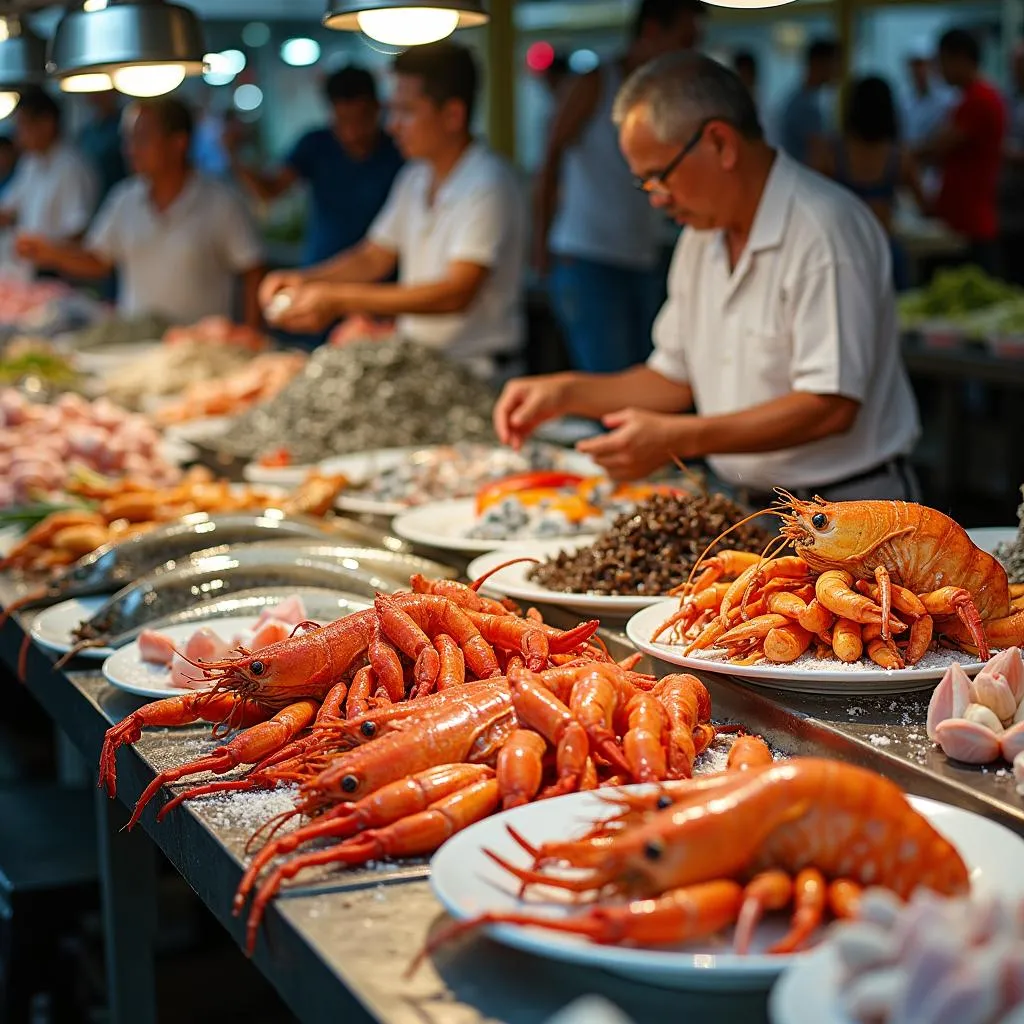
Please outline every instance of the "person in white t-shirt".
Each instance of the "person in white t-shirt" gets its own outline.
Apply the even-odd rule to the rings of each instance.
[[[16,170],[0,201],[0,226],[58,241],[77,239],[85,231],[95,211],[98,198],[98,179],[90,163],[72,146],[64,141],[61,134],[61,110],[54,99],[40,90],[30,90],[23,95],[15,115],[17,142],[22,154]],[[31,273],[32,267],[24,261],[14,260],[11,267],[18,272]]]
[[[470,136],[470,126],[477,89],[477,72],[471,53],[459,44],[444,42],[411,48],[394,60],[395,83],[390,105],[389,128],[408,163],[400,172],[384,206],[362,241],[330,261],[301,272],[270,273],[261,287],[261,299],[276,325],[293,332],[316,332],[347,316],[397,317],[396,332],[409,340],[439,349],[486,378],[518,356],[524,331],[521,289],[525,259],[525,207],[511,166]],[[399,283],[384,283],[397,267]]]
[[[113,187],[82,244],[56,242],[39,234],[21,235],[16,242],[17,254],[37,265],[80,278],[104,278],[116,267],[119,279],[118,309],[126,316],[157,314],[177,323],[191,323],[208,316],[232,316],[237,282],[241,277],[243,320],[257,330],[262,323],[257,294],[263,263],[261,242],[242,199],[227,185],[194,172],[189,162],[193,120],[188,107],[172,97],[138,101],[126,111],[125,128],[128,152],[135,176]]]
[[[635,480],[676,457],[685,461],[707,456],[718,477],[757,504],[768,502],[773,486],[836,500],[859,498],[914,499],[916,486],[906,460],[920,432],[916,405],[900,355],[888,240],[876,217],[857,197],[766,145],[750,95],[733,72],[706,57],[683,53],[656,60],[630,77],[614,105],[622,147],[637,181],[655,204],[686,226],[675,252],[667,301],[654,327],[654,352],[646,364],[614,375],[561,374],[509,382],[494,411],[495,427],[502,440],[517,446],[541,422],[564,413],[601,419],[609,432],[578,444],[613,477]]]

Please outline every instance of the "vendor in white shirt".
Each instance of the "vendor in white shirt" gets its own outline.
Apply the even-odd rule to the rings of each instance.
[[[470,126],[477,93],[477,72],[471,53],[459,44],[444,42],[410,48],[394,61],[395,80],[388,126],[404,156],[412,161],[400,171],[386,203],[363,241],[331,260],[305,271],[270,273],[260,288],[264,308],[281,307],[273,322],[288,331],[316,332],[347,316],[397,317],[396,332],[408,340],[439,349],[484,377],[493,376],[518,355],[523,339],[521,288],[525,255],[525,207],[510,165],[471,137]],[[399,283],[383,283],[398,267]]]
[[[126,112],[124,127],[128,153],[135,175],[113,188],[81,245],[60,243],[37,234],[20,235],[15,244],[18,255],[40,266],[80,278],[104,278],[116,267],[119,279],[118,310],[125,316],[159,314],[176,323],[191,323],[210,315],[232,316],[238,278],[243,279],[243,320],[257,329],[262,323],[258,300],[258,286],[263,274],[261,243],[242,200],[229,186],[194,172],[189,163],[193,119],[188,108],[175,99],[166,97],[136,102]]]
[[[831,499],[913,499],[916,488],[906,459],[920,432],[914,398],[900,357],[888,241],[872,212],[850,193],[770,148],[764,141],[750,95],[733,72],[703,56],[676,53],[643,67],[624,86],[614,107],[623,152],[651,202],[687,226],[677,247],[669,282],[669,298],[654,327],[654,352],[646,364],[615,375],[558,374],[508,383],[495,410],[496,429],[503,441],[517,445],[541,422],[564,413],[601,419],[609,432],[578,444],[616,478],[640,478],[676,457],[685,461],[707,456],[715,473],[758,505],[767,501],[774,486]]]
[[[98,180],[91,165],[77,150],[61,138],[61,111],[54,99],[40,90],[31,90],[22,95],[16,114],[16,139],[22,155],[16,170],[0,201],[0,225],[55,241],[72,240],[80,237],[87,227],[95,211],[98,198]],[[14,260],[13,265],[20,272],[31,273],[31,264]]]

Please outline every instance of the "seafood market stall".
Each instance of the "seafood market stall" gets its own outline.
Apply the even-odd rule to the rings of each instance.
[[[690,1013],[751,1022],[768,1019],[767,991],[827,912],[852,917],[862,887],[876,883],[904,897],[925,874],[941,893],[963,896],[971,876],[996,887],[1024,847],[1024,804],[1010,766],[1024,757],[1024,664],[1018,652],[1024,592],[1024,530],[1006,529],[1008,580],[988,535],[966,533],[937,511],[910,505],[888,513],[913,516],[912,543],[940,535],[952,580],[935,578],[927,556],[867,568],[827,550],[829,523],[857,506],[780,500],[781,536],[691,475],[617,487],[577,453],[536,442],[515,453],[493,444],[486,391],[437,360],[427,365],[404,345],[376,344],[322,352],[239,384],[224,423],[210,422],[223,396],[188,378],[147,417],[140,385],[160,373],[122,374],[120,400],[0,392],[12,486],[0,503],[22,535],[6,537],[0,588],[0,655],[99,775],[97,800],[113,1020],[153,1021],[154,843],[303,1020],[544,1022],[580,996],[602,995],[637,1023]],[[180,464],[156,426],[196,420],[195,442],[235,458],[236,479]],[[769,821],[784,838],[791,792],[811,794],[799,846],[762,854],[780,870],[750,873],[762,852],[745,820]],[[741,859],[733,870],[709,862],[691,879],[655,827],[688,833],[706,817],[716,829],[692,849]],[[647,906],[697,944],[631,945]],[[826,839],[837,820],[867,846],[854,864]],[[527,899],[538,886],[594,892],[590,905]],[[579,855],[588,875],[559,879],[550,865]],[[622,854],[600,871],[585,859],[607,842]],[[150,356],[166,369],[180,365],[168,338]],[[788,931],[783,915],[762,912],[797,905]],[[197,330],[199,348],[210,347],[211,325]],[[658,784],[643,790],[603,789],[634,782]],[[608,903],[608,887],[633,901]]]

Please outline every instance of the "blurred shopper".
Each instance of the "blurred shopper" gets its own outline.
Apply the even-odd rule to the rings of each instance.
[[[549,280],[552,304],[567,340],[572,362],[579,369],[596,372],[619,370],[644,358],[650,349],[650,329],[665,291],[661,259],[663,220],[632,188],[629,170],[619,150],[611,113],[612,102],[626,75],[659,54],[698,46],[705,6],[697,0],[642,0],[634,20],[632,40],[625,55],[573,80],[553,118],[546,153],[536,187],[533,232],[533,264],[536,272]]]
[[[394,60],[395,81],[388,126],[409,163],[401,172],[385,204],[362,240],[333,260],[301,272],[270,273],[260,290],[264,307],[271,309],[279,292],[285,307],[273,320],[286,331],[318,332],[346,316],[397,317],[397,332],[406,339],[441,350],[485,378],[499,374],[517,360],[523,341],[522,285],[525,259],[525,210],[512,167],[471,136],[470,128],[478,91],[478,74],[471,52],[456,43],[443,42],[409,48]],[[381,283],[398,268],[399,283]],[[351,341],[361,332],[345,332]]]
[[[938,58],[941,71],[947,83],[961,91],[961,99],[935,134],[918,148],[917,155],[922,162],[932,163],[941,170],[942,181],[933,212],[969,241],[969,260],[992,273],[996,268],[999,225],[998,199],[1006,121],[1005,105],[997,90],[980,76],[981,47],[974,35],[964,29],[952,29],[940,39]]]
[[[841,50],[838,43],[832,40],[820,39],[812,42],[806,51],[805,70],[803,82],[783,105],[778,126],[779,142],[783,150],[794,159],[805,164],[809,162],[814,144],[827,137],[832,116],[825,106],[841,76]]]
[[[193,121],[190,109],[175,99],[163,97],[133,102],[125,118],[127,151],[135,176],[114,187],[81,245],[55,241],[38,234],[21,234],[15,244],[20,257],[77,278],[103,278],[116,268],[119,279],[119,309],[126,317],[157,313],[177,323],[191,323],[210,315],[231,316],[237,279],[243,278],[245,321],[257,329],[261,323],[256,289],[263,272],[260,242],[240,197],[230,186],[195,173],[189,162]]]
[[[646,65],[627,81],[614,106],[622,147],[650,202],[687,226],[677,246],[669,283],[669,298],[654,327],[654,351],[647,363],[610,375],[570,373],[510,381],[495,408],[495,427],[502,441],[518,445],[542,422],[567,413],[601,420],[610,433],[577,444],[615,478],[636,479],[659,468],[675,456],[685,461],[707,456],[717,475],[758,507],[772,501],[771,487],[784,486],[803,498],[819,493],[827,499],[915,499],[916,487],[906,458],[920,432],[914,397],[901,361],[888,244],[876,217],[855,196],[766,145],[749,94],[732,72],[706,57],[676,53]]]
[[[928,140],[942,127],[957,100],[956,92],[939,79],[935,72],[933,53],[923,45],[911,51],[905,60],[911,89],[902,109],[902,135],[907,145],[916,146]]]
[[[97,193],[96,177],[87,160],[61,136],[61,109],[53,98],[41,90],[30,90],[22,95],[15,115],[17,144],[22,154],[15,172],[0,201],[0,226],[14,227],[16,231],[56,241],[72,240],[80,237],[87,227],[96,207]],[[32,273],[31,264],[14,259],[11,268],[26,274]]]
[[[77,140],[77,145],[82,154],[90,160],[97,175],[99,193],[98,198],[102,201],[114,186],[125,178],[127,174],[121,135],[121,113],[120,94],[112,89],[107,91],[89,94],[87,100],[91,113],[90,119],[80,131]]]
[[[0,202],[12,179],[17,166],[18,158],[18,151],[15,142],[10,136],[0,135]]]
[[[840,138],[833,143],[821,142],[816,144],[812,166],[839,182],[865,202],[876,215],[889,236],[892,250],[894,282],[898,290],[909,286],[906,254],[893,237],[893,222],[899,189],[907,189],[922,210],[927,204],[916,164],[911,153],[900,142],[896,108],[890,87],[882,78],[872,76],[855,81],[848,90],[844,102]]]
[[[540,74],[551,96],[556,100],[560,99],[564,90],[573,77],[573,73],[570,66],[568,58],[563,54],[556,53],[552,59],[551,64]]]
[[[349,66],[332,73],[325,83],[325,95],[332,112],[332,124],[301,136],[282,167],[269,175],[241,165],[236,159],[233,166],[240,180],[261,199],[272,200],[302,181],[309,187],[311,202],[306,231],[303,265],[311,267],[359,243],[383,206],[403,161],[393,141],[382,131],[380,106],[374,77],[364,68]]]
[[[736,51],[733,57],[733,69],[753,99],[765,137],[770,140],[772,135],[762,107],[759,92],[758,62],[754,53],[747,50]]]
[[[1019,44],[1012,57],[1013,90],[1000,191],[1000,271],[1003,277],[1015,283],[1024,285],[1024,44]]]

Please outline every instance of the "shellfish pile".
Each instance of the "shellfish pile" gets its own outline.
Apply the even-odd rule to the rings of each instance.
[[[1002,758],[1016,765],[1018,758],[1024,771],[1024,660],[1018,647],[1012,647],[1000,652],[989,661],[973,680],[969,678],[958,662],[950,666],[932,695],[927,716],[927,735],[951,758],[971,764],[987,764]]]

